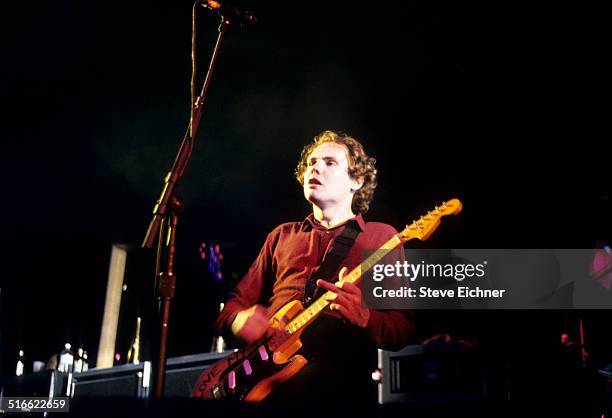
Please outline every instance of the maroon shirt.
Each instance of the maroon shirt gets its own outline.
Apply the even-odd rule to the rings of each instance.
[[[265,305],[271,313],[275,312],[288,302],[302,297],[305,285],[309,277],[316,272],[333,241],[341,233],[348,222],[354,222],[360,232],[343,265],[351,270],[362,262],[365,250],[376,250],[398,232],[390,225],[374,222],[364,222],[360,214],[348,221],[328,229],[317,223],[312,213],[302,222],[284,223],[275,228],[268,236],[257,258],[247,273],[234,289],[214,325],[218,332],[228,331],[238,312],[257,304]],[[378,311],[370,308],[370,317],[364,332],[380,348],[396,350],[408,344],[414,333],[414,321],[411,311]],[[404,256],[401,246],[385,258],[385,262],[403,261]],[[310,327],[317,327],[316,321]]]

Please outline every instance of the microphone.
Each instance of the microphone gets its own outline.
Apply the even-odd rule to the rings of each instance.
[[[201,3],[202,6],[222,16],[227,17],[238,20],[242,25],[253,24],[257,23],[257,18],[254,13],[246,10],[243,10],[224,1],[208,0],[203,0]]]

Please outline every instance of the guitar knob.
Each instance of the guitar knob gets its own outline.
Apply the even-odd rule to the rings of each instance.
[[[373,381],[378,383],[382,382],[383,374],[381,370],[380,369],[376,369],[371,373],[371,377]]]

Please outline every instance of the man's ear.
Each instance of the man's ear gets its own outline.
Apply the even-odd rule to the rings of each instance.
[[[351,190],[353,193],[357,191],[362,187],[364,182],[362,178],[361,180],[353,180],[353,184],[351,186]]]

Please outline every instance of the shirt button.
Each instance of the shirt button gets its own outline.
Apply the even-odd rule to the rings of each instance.
[[[325,230],[326,234],[330,234],[330,231],[326,231]]]

